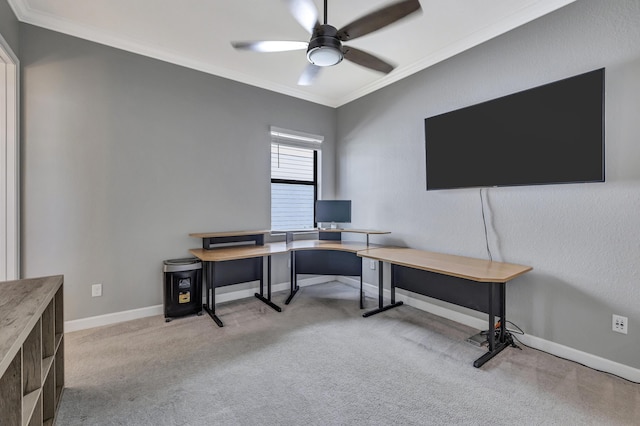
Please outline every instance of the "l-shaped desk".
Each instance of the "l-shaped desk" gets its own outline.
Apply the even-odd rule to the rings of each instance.
[[[388,233],[381,231],[353,230],[320,230],[320,236],[332,240],[300,240],[281,243],[264,243],[264,234],[271,231],[250,231],[189,234],[193,237],[202,238],[203,248],[189,251],[203,261],[206,290],[206,302],[205,309],[220,328],[224,323],[215,315],[215,288],[228,285],[260,280],[260,292],[254,295],[280,313],[281,309],[271,301],[271,254],[291,253],[291,290],[285,304],[289,304],[299,289],[297,282],[297,274],[360,276],[360,308],[363,309],[362,266],[362,257],[378,261],[378,308],[363,314],[365,318],[403,304],[395,301],[395,289],[399,288],[438,299],[483,312],[488,314],[488,351],[473,363],[478,368],[514,342],[506,329],[506,283],[533,269],[526,266],[406,248],[376,246],[369,244],[369,235]],[[391,302],[388,306],[383,303],[383,262],[391,264]],[[330,233],[355,232],[367,235],[367,243],[341,241]],[[267,261],[267,298],[263,295],[264,257]],[[217,248],[216,245],[251,241],[255,244]],[[500,319],[499,326],[495,324],[496,313]]]

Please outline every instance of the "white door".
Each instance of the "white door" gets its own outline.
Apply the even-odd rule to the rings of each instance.
[[[19,179],[18,156],[19,139],[18,128],[18,72],[19,68],[17,58],[2,36],[0,34],[0,281],[19,279]]]

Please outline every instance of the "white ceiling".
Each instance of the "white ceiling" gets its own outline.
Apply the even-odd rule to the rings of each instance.
[[[19,20],[35,25],[234,80],[332,107],[337,107],[381,88],[570,3],[576,0],[421,0],[422,11],[381,30],[346,43],[379,56],[398,66],[391,74],[384,75],[345,61],[333,67],[323,69],[313,86],[297,86],[298,77],[307,64],[304,50],[275,53],[259,53],[233,50],[229,41],[260,40],[293,40],[308,41],[310,36],[290,14],[283,0],[8,0]],[[337,28],[397,0],[329,0],[328,23]],[[322,18],[323,0],[314,0]]]

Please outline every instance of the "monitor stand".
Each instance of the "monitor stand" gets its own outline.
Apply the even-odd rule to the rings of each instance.
[[[333,222],[329,224],[327,223],[323,223],[324,226],[320,226],[318,229],[321,231],[333,231],[331,230],[338,231],[342,231],[343,229],[342,227],[338,226],[339,224],[335,222]]]

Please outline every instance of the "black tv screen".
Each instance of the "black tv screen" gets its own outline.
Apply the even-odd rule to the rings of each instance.
[[[316,203],[316,222],[351,223],[351,200],[318,200]]]
[[[549,184],[604,181],[604,68],[580,75],[425,119],[427,190],[459,188]]]

